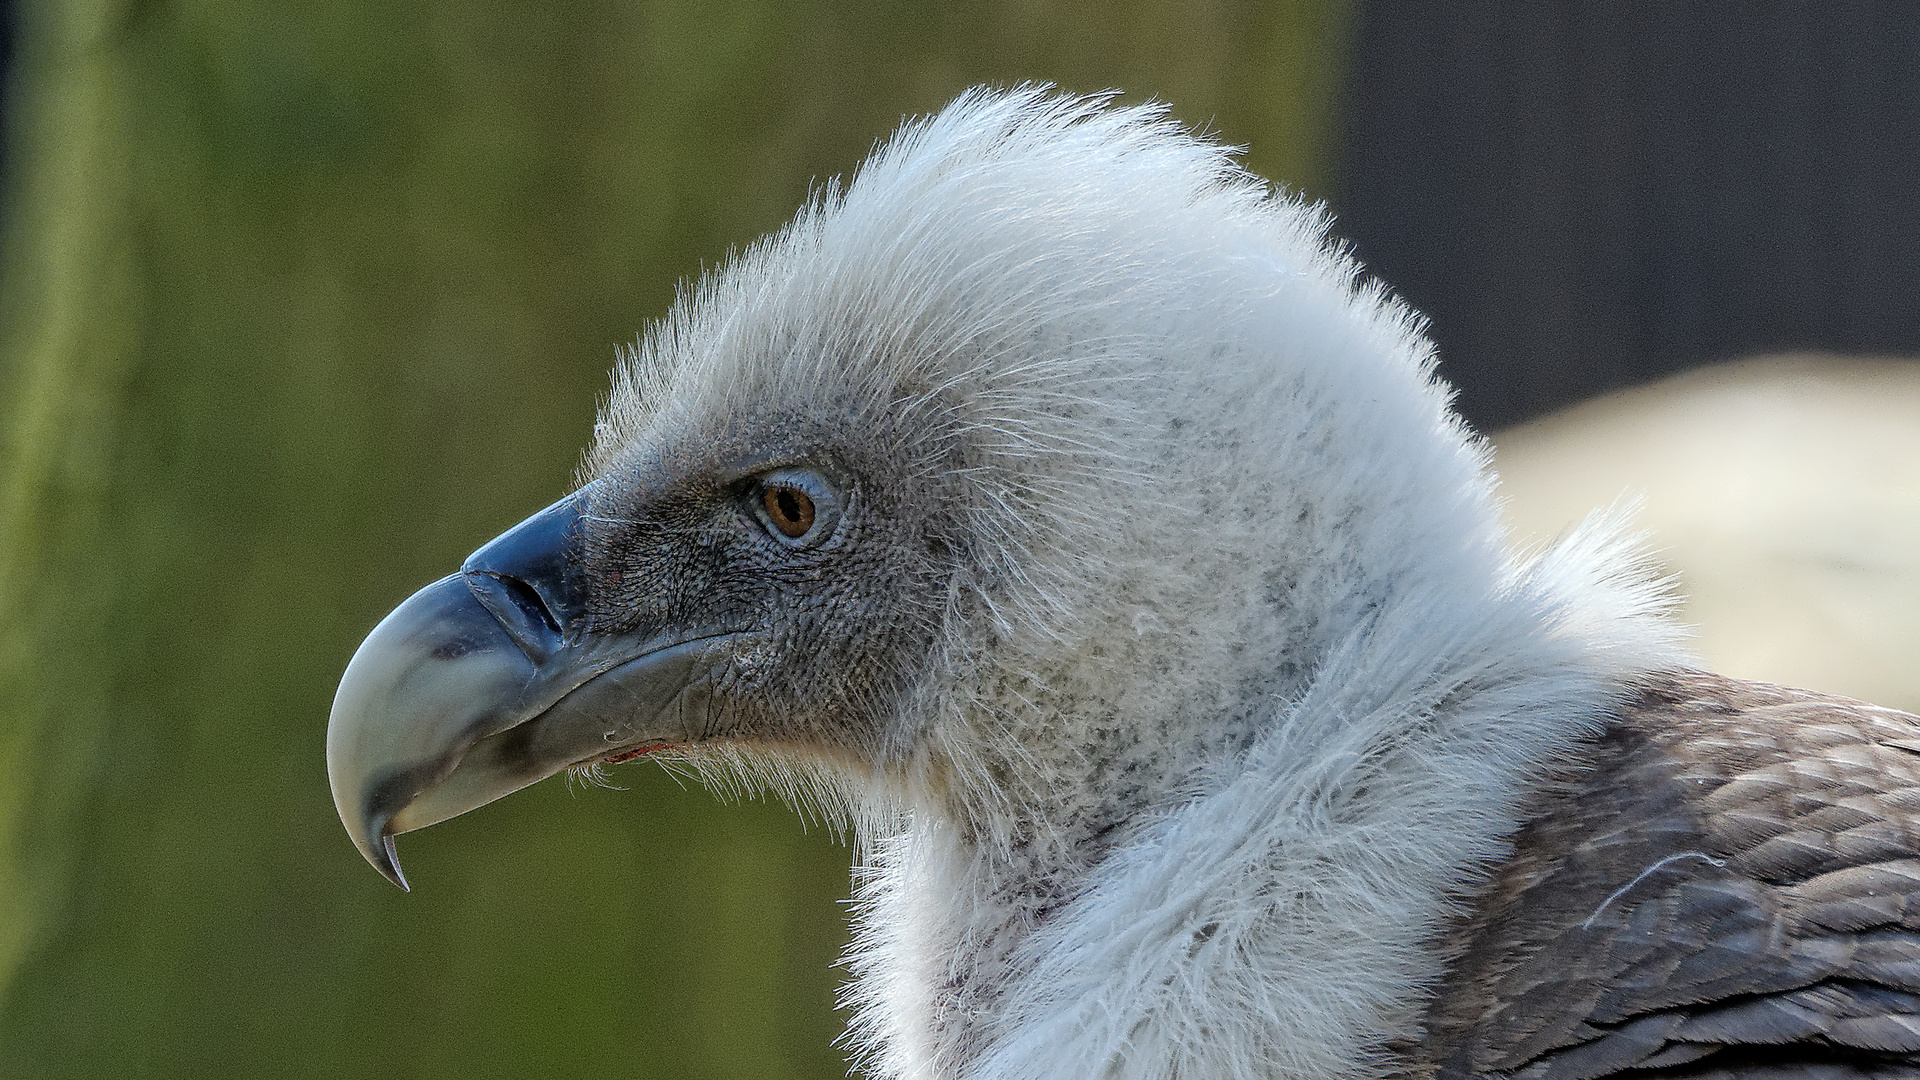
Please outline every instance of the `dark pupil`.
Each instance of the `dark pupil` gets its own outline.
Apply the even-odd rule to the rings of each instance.
[[[764,504],[776,527],[785,535],[791,538],[798,538],[806,534],[813,524],[814,507],[805,494],[791,488],[768,488],[764,498]]]

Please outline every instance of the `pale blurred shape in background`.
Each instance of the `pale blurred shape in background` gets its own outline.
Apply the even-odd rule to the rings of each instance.
[[[1698,630],[1693,644],[1704,667],[1727,674],[1832,692],[1911,710],[1920,708],[1920,369],[1910,361],[1815,355],[1761,357],[1707,368],[1588,401],[1494,434],[1509,519],[1520,538],[1551,539],[1593,508],[1632,494],[1643,499],[1635,518],[1685,599],[1681,617]]]

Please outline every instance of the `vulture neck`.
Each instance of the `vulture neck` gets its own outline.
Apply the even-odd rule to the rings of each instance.
[[[1424,987],[1440,974],[1433,938],[1460,898],[1506,851],[1524,792],[1546,767],[1571,755],[1640,673],[1671,660],[1649,614],[1660,605],[1604,526],[1578,535],[1530,565],[1512,564],[1490,525],[1483,544],[1456,545],[1424,573],[1404,566],[1341,594],[1311,579],[1312,554],[1281,566],[1251,566],[1229,549],[1183,553],[1164,574],[1144,563],[1115,578],[1114,619],[1048,666],[1032,655],[978,674],[971,696],[934,725],[906,825],[878,842],[862,891],[855,969],[856,1033],[882,1075],[909,1077],[1367,1077],[1379,1074],[1383,1047],[1415,1032]],[[1231,581],[1262,573],[1301,604],[1229,589],[1204,604],[1158,591],[1166,581]]]

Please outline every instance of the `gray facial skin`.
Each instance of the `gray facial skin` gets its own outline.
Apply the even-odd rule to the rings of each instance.
[[[463,813],[571,766],[698,738],[708,729],[710,674],[728,657],[730,634],[716,628],[684,627],[668,632],[598,633],[590,630],[579,566],[580,520],[587,494],[584,490],[542,511],[477,551],[458,572],[421,589],[385,618],[356,651],[337,692],[328,729],[328,771],[337,808],[360,853],[393,882],[405,888],[392,837]]]

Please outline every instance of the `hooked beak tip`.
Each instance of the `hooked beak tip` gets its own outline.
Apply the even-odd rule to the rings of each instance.
[[[398,861],[395,840],[393,834],[386,834],[379,837],[379,843],[367,851],[368,860],[381,874],[405,892],[410,892],[410,887]]]

